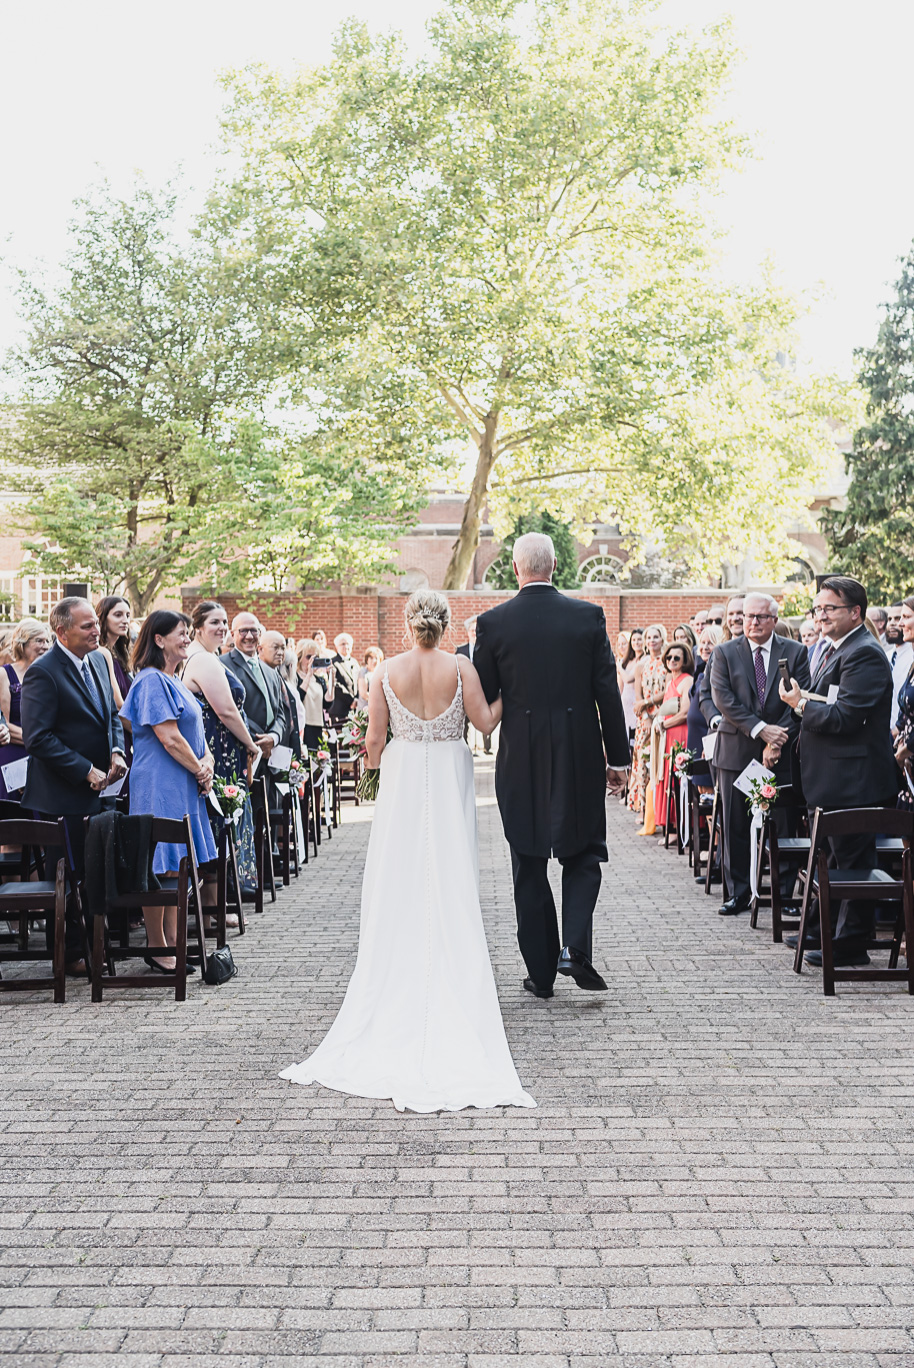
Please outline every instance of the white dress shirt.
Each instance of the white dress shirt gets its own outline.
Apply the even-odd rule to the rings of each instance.
[[[762,644],[753,643],[747,636],[746,639],[752,650],[753,658],[753,673],[754,671],[755,651],[761,650],[764,664],[766,681],[768,675],[771,651],[775,634],[772,632],[767,641]],[[756,724],[751,733],[753,739],[757,737],[765,727],[770,725],[763,720]],[[760,700],[760,707],[763,701]]]

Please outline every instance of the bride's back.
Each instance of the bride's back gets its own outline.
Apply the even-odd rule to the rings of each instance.
[[[421,649],[417,648],[387,661],[389,685],[403,706],[416,716],[425,720],[434,719],[446,711],[454,699],[457,688],[457,670],[456,657],[439,649]]]

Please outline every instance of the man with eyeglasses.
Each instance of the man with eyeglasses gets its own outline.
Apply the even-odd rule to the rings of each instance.
[[[791,678],[790,688],[780,684],[780,696],[801,720],[799,752],[803,791],[811,813],[818,807],[826,811],[895,805],[899,780],[890,731],[893,697],[891,670],[883,649],[866,628],[867,596],[864,586],[852,578],[838,575],[823,578],[814,602],[814,616],[820,624],[823,643],[812,678],[812,692],[827,699],[826,703],[802,696],[799,678]],[[874,904],[844,900],[833,914],[834,965],[866,965],[870,961],[866,950],[874,932]],[[876,867],[875,837],[867,834],[831,838],[830,866],[845,869],[872,869]],[[822,965],[818,923],[807,931],[807,963]],[[784,942],[796,946],[796,937],[787,937]]]
[[[233,618],[231,626],[234,646],[224,659],[226,664],[244,685],[246,695],[244,709],[252,733],[261,745],[267,760],[275,746],[281,742],[284,726],[283,702],[277,677],[274,670],[264,667],[259,657],[258,649],[262,633],[261,625],[254,614],[242,611]]]
[[[807,653],[802,643],[775,635],[780,611],[776,600],[766,593],[750,592],[740,606],[742,633],[714,648],[706,672],[711,674],[710,688],[717,731],[715,764],[723,808],[724,872],[729,898],[719,909],[720,915],[736,915],[750,908],[751,815],[745,796],[734,787],[736,779],[752,760],[758,760],[774,771],[780,783],[790,783],[790,746],[799,731],[799,722],[790,706],[780,698],[778,690],[778,661],[786,658],[791,675],[809,681]]]

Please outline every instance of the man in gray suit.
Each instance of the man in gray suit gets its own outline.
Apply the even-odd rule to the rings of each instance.
[[[710,692],[716,712],[717,734],[714,759],[723,808],[724,840],[724,870],[729,897],[719,910],[721,915],[736,915],[750,907],[751,816],[745,796],[733,787],[737,777],[754,758],[773,770],[782,784],[790,781],[789,744],[799,732],[799,722],[791,708],[778,696],[779,660],[787,659],[790,674],[808,689],[809,677],[806,648],[799,642],[775,635],[779,611],[777,601],[766,593],[748,593],[743,606],[743,634],[716,646],[710,660]]]
[[[236,615],[231,624],[234,646],[223,659],[244,686],[246,694],[244,711],[250,722],[250,730],[262,747],[265,756],[268,760],[274,746],[281,742],[284,726],[284,707],[278,679],[274,671],[264,667],[259,658],[258,649],[263,629],[255,615],[247,611]]]

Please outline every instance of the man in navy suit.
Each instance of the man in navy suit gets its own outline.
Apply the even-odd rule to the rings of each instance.
[[[84,817],[101,811],[104,790],[127,773],[123,731],[113,696],[108,669],[98,650],[99,624],[92,606],[84,598],[63,598],[52,610],[48,621],[56,639],[53,647],[33,663],[23,680],[21,703],[23,742],[29,756],[28,773],[21,804],[49,821],[64,817],[74,866],[80,879],[84,871]],[[77,960],[84,940],[73,909],[68,907],[66,929],[68,968],[77,972],[84,968]]]

